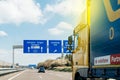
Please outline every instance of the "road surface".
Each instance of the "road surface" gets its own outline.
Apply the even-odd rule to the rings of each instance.
[[[37,72],[38,70],[27,69],[27,70],[22,71],[10,74],[4,76],[0,76],[0,80],[72,80],[72,73],[70,72],[62,72],[52,71],[46,70],[46,72],[44,73],[39,73]]]

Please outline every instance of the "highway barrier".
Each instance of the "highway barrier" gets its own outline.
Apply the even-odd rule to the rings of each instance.
[[[1,76],[12,73],[24,70],[25,69],[21,69],[11,68],[0,68],[0,76]]]

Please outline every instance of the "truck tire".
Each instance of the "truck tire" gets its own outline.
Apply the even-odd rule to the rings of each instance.
[[[76,77],[75,75],[75,80],[88,80],[84,78],[79,75],[77,75]]]
[[[75,75],[75,76],[74,80],[87,80],[87,78],[81,77],[78,71]]]
[[[77,76],[75,80],[87,80],[79,76],[78,77]]]

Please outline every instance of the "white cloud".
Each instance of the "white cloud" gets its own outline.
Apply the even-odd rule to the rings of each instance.
[[[4,54],[9,53],[11,52],[9,50],[1,49],[0,50],[0,54]]]
[[[7,36],[7,33],[3,31],[0,31],[0,37],[2,37]]]
[[[14,57],[14,62],[15,64],[18,63],[21,65],[37,64],[39,63],[37,62],[42,62],[48,59],[56,59],[56,58],[61,56],[61,54],[38,54],[34,53],[34,54],[25,53],[24,55],[23,50],[24,49],[14,49],[14,54],[15,52]],[[10,63],[12,63],[13,57],[12,50],[2,49],[0,49],[0,64],[4,65]]]
[[[72,30],[73,29],[72,25],[65,22],[60,22],[57,26],[57,28],[65,30]]]
[[[56,26],[56,27],[49,29],[48,30],[51,35],[57,35],[55,36],[60,35],[61,35],[65,33],[66,32],[70,32],[70,29],[72,32],[73,28],[72,25],[65,22],[61,22],[57,25]]]
[[[52,29],[48,29],[49,33],[52,35],[59,35],[63,34],[64,31],[57,28],[50,28]]]
[[[62,15],[66,15],[64,16],[70,15],[79,16],[81,13],[85,8],[85,1],[87,0],[61,0],[63,1],[58,1],[58,3],[56,4],[51,4],[53,5],[47,4],[45,10],[47,12],[51,12],[56,13]]]
[[[52,11],[53,13],[54,10],[52,6],[48,4],[47,3],[45,10],[46,12],[49,11],[47,12]]]
[[[12,51],[10,50],[4,49],[0,49],[0,64],[3,65],[12,65],[9,63],[12,63]]]
[[[19,24],[24,22],[28,22],[36,24],[40,23],[44,23],[45,19],[44,20],[42,12],[40,8],[40,4],[39,3],[35,3],[34,0],[1,0],[0,3],[0,21],[1,25],[3,23],[12,23]]]

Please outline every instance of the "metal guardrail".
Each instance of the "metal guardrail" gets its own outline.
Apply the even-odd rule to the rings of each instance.
[[[13,68],[0,68],[0,71],[9,70],[13,70]]]
[[[24,70],[25,69],[21,69],[11,68],[0,68],[0,76],[12,73]]]

